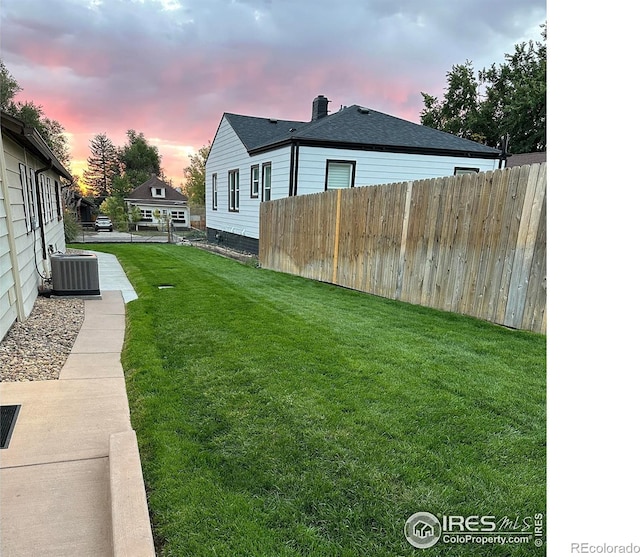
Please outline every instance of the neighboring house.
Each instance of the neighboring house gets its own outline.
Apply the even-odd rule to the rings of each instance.
[[[94,220],[93,216],[96,211],[95,204],[76,192],[72,192],[67,200],[67,209],[74,214],[78,223],[90,223]]]
[[[546,151],[544,152],[534,152],[530,153],[514,154],[507,157],[506,163],[506,167],[511,167],[527,165],[546,162]]]
[[[38,132],[21,121],[3,112],[0,116],[1,133],[0,140],[0,340],[16,320],[24,321],[32,310],[40,288],[51,276],[50,253],[65,251],[64,226],[63,222],[64,202],[62,194],[62,180],[72,181],[72,177],[57,159]]]
[[[311,122],[305,122],[246,116],[224,113],[218,127],[206,164],[206,216],[208,239],[236,249],[257,253],[259,236],[259,202],[290,196],[309,194],[337,188],[371,185],[446,176],[467,172],[491,171],[498,168],[500,151],[489,147],[392,116],[356,105],[347,107],[328,115],[328,99],[320,94],[313,102]]]
[[[139,224],[161,228],[170,218],[176,228],[189,228],[190,222],[189,208],[187,202],[187,197],[168,184],[161,180],[154,174],[151,178],[133,190],[125,199],[127,205],[138,207],[141,213]]]

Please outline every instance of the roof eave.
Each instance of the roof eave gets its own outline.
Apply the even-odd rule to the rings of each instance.
[[[292,136],[292,137],[270,144],[261,146],[247,151],[251,156],[266,152],[295,143],[302,146],[323,147],[336,148],[348,150],[357,150],[409,154],[445,156],[468,158],[495,159],[500,158],[500,151],[496,150],[492,151],[479,151],[465,150],[445,149],[411,146],[402,146],[378,144],[345,142],[326,140],[319,140]]]
[[[50,164],[52,168],[61,176],[70,181],[74,181],[72,175],[68,172],[57,158],[35,127],[28,126],[22,121],[3,112],[1,117],[2,123],[2,127],[9,131],[12,137],[24,146],[35,152],[45,163]]]

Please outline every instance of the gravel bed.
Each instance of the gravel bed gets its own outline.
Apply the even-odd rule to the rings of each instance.
[[[84,300],[67,298],[49,298],[39,295],[29,316],[25,322],[15,322],[5,337],[0,342],[0,382],[16,381],[29,381],[58,379],[60,372],[73,346],[84,319]]]

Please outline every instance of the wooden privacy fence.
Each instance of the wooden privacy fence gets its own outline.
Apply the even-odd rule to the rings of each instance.
[[[546,163],[481,173],[375,186],[360,187],[270,201],[261,204],[259,258],[262,267],[331,283],[385,297],[468,315],[517,329],[546,333]]]

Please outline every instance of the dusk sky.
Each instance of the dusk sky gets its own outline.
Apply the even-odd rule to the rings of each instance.
[[[125,144],[127,128],[141,132],[160,150],[162,167],[175,186],[183,183],[183,168],[189,164],[188,155],[213,139],[223,112],[308,121],[311,116],[312,99],[322,93],[330,99],[331,112],[355,103],[418,123],[423,105],[421,91],[441,97],[448,69],[471,59],[476,70],[504,61],[504,53],[512,53],[515,44],[527,40],[541,40],[540,26],[547,19],[545,0],[74,0],[3,0],[0,6],[3,62],[23,89],[17,99],[42,105],[47,116],[60,122],[69,134],[73,174],[81,175],[89,152],[89,140],[98,133],[105,133],[118,146]]]

